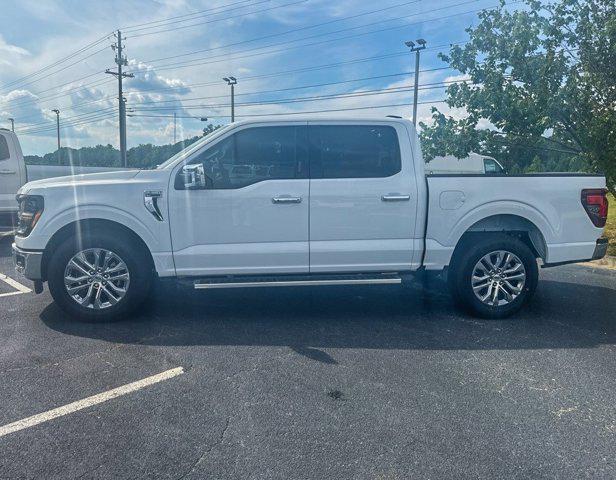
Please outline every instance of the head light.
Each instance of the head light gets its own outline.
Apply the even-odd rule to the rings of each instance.
[[[36,195],[17,195],[17,200],[19,205],[18,222],[18,226],[15,235],[23,237],[28,236],[38,221],[44,209],[44,200],[42,196]]]

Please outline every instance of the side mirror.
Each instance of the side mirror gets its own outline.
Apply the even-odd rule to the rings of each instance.
[[[180,176],[183,180],[183,188],[189,190],[213,188],[213,182],[211,178],[206,175],[203,164],[198,163],[191,165],[187,165],[183,167]]]

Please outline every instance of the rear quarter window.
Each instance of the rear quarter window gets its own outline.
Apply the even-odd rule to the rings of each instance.
[[[312,178],[370,178],[389,177],[401,171],[401,157],[398,137],[395,129],[391,126],[369,125],[317,125],[309,127],[310,147],[311,173]]]
[[[10,157],[10,153],[8,143],[6,139],[3,135],[0,135],[0,161],[9,159]]]

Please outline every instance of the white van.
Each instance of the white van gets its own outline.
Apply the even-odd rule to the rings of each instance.
[[[426,163],[425,169],[427,174],[505,174],[506,172],[502,165],[495,159],[491,157],[471,152],[467,157],[459,159],[452,155],[448,156],[436,157]]]

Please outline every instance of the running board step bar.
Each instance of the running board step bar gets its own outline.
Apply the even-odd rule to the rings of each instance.
[[[376,285],[398,284],[402,283],[402,278],[398,276],[388,275],[379,275],[375,276],[361,275],[356,276],[294,277],[252,277],[215,279],[201,280],[195,281],[194,286],[195,289],[213,289],[236,288],[275,287],[310,286]]]

